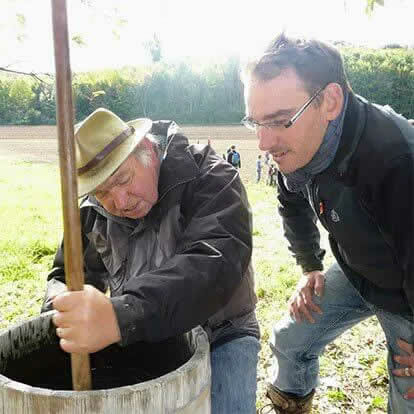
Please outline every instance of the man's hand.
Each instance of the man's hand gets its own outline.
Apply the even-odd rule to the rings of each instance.
[[[320,271],[312,271],[314,272],[305,273],[305,276],[300,279],[296,291],[289,300],[289,310],[290,314],[297,322],[301,322],[305,317],[309,322],[314,323],[315,321],[311,313],[313,311],[322,314],[322,310],[312,301],[312,295],[322,296],[324,287],[324,274]]]
[[[92,353],[100,350],[113,343],[118,342],[121,338],[118,324],[114,310],[111,301],[102,293],[91,285],[85,285],[83,291],[67,292],[61,294],[55,297],[53,301],[53,306],[58,312],[53,315],[52,319],[57,328],[56,333],[60,340],[60,345],[63,350],[70,353]]]
[[[406,366],[403,368],[394,369],[392,372],[395,376],[404,377],[414,377],[414,348],[413,344],[410,344],[398,338],[397,343],[403,352],[404,350],[404,355],[395,355],[394,360],[400,364]],[[404,395],[404,398],[409,399],[414,399],[414,387],[410,387]]]

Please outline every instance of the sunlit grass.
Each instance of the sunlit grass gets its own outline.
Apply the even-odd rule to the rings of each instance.
[[[44,164],[16,163],[8,163],[3,161],[0,166],[0,192],[1,196],[0,209],[1,230],[0,237],[0,328],[5,328],[10,322],[17,322],[28,317],[35,315],[39,312],[41,301],[44,295],[46,275],[51,266],[55,251],[62,234],[60,203],[60,191],[57,167]]]

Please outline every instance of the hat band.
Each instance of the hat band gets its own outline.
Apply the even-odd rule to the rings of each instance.
[[[135,127],[131,126],[125,130],[119,135],[115,138],[100,152],[92,159],[88,163],[82,167],[77,169],[78,176],[82,175],[93,168],[101,162],[105,158],[117,147],[127,139],[127,138],[135,133]]]

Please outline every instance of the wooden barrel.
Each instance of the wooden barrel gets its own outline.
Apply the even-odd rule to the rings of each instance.
[[[70,364],[68,355],[59,349],[54,327],[51,321],[51,311],[10,328],[0,335],[0,414],[128,414],[143,413],[160,414],[165,413],[206,414],[211,412],[210,395],[211,379],[209,345],[207,335],[200,326],[181,337],[179,341],[169,341],[159,344],[139,344],[124,349],[116,345],[112,346],[116,353],[110,354],[109,348],[91,355],[92,372],[94,377],[94,364],[99,366],[99,357],[103,361],[113,360],[117,368],[120,355],[127,355],[127,365],[122,365],[122,372],[128,371],[129,367],[141,361],[145,367],[145,374],[150,376],[157,372],[163,375],[141,382],[115,387],[79,392],[40,386],[38,382],[32,385],[33,378],[43,378],[53,384],[54,379],[50,372],[66,371],[62,374],[70,376]],[[28,371],[29,382],[24,382],[25,376],[20,377],[19,370]],[[58,353],[63,354],[64,366],[59,358],[55,358]],[[176,369],[166,372],[172,366]],[[152,365],[157,369],[151,370]]]

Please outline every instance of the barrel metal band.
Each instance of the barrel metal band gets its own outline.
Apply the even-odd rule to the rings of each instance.
[[[105,158],[117,147],[124,142],[127,138],[135,133],[135,130],[133,126],[131,126],[125,130],[115,138],[101,151],[85,165],[77,170],[78,177],[82,175],[96,166],[100,162]]]

